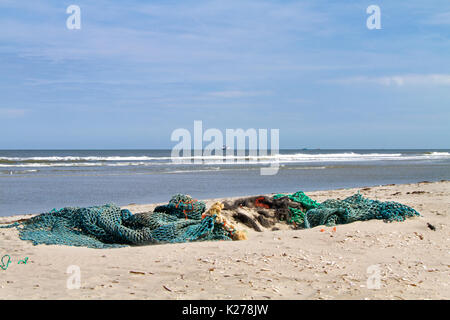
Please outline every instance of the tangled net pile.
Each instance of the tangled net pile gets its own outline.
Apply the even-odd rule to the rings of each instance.
[[[359,193],[353,195],[343,200],[329,199],[320,204],[306,195],[301,190],[293,194],[276,194],[272,198],[264,197],[257,198],[254,205],[257,207],[264,205],[264,208],[275,210],[275,216],[280,221],[285,221],[289,224],[293,224],[295,228],[300,229],[309,228],[321,225],[333,226],[337,224],[345,224],[357,221],[362,221],[374,219],[379,219],[387,222],[398,221],[404,221],[406,217],[421,216],[418,212],[412,208],[396,202],[382,202],[365,198]],[[238,204],[243,204],[250,208],[252,204],[239,199]],[[262,219],[256,219],[261,221]]]
[[[272,199],[277,200],[287,198],[290,200],[300,204],[302,209],[291,207],[289,207],[290,213],[290,217],[288,220],[288,222],[300,227],[304,222],[305,218],[305,212],[310,209],[315,208],[320,205],[302,192],[303,191],[299,191],[290,195],[278,194],[274,195]]]
[[[304,227],[309,228],[321,225],[334,226],[332,225],[350,223],[356,221],[364,221],[374,219],[379,219],[387,222],[398,221],[404,221],[406,217],[421,216],[418,212],[411,207],[395,202],[383,202],[364,198],[361,194],[357,193],[343,200],[338,200],[330,199],[325,201],[316,207],[309,210],[304,214]]]
[[[18,227],[21,240],[30,240],[35,244],[58,244],[74,246],[81,246],[95,248],[107,248],[122,247],[128,245],[139,245],[163,243],[174,243],[194,241],[217,240],[238,240],[243,237],[233,228],[226,226],[226,220],[220,217],[220,209],[211,214],[205,213],[206,207],[204,203],[191,198],[190,196],[178,194],[173,197],[167,205],[156,207],[153,213],[132,214],[129,210],[122,209],[114,205],[108,205],[83,208],[65,208],[41,214],[23,222],[13,224],[6,227]]]
[[[36,244],[57,244],[98,248],[109,248],[138,245],[214,240],[246,240],[245,233],[238,230],[221,215],[222,209],[235,212],[233,218],[260,232],[257,222],[268,227],[277,221],[284,221],[299,229],[325,225],[330,226],[374,219],[380,219],[387,222],[404,221],[406,217],[421,216],[414,208],[395,202],[384,202],[368,199],[357,193],[343,200],[329,199],[319,204],[300,191],[290,195],[278,194],[271,197],[260,196],[237,200],[231,204],[216,202],[207,212],[205,203],[181,194],[175,195],[168,204],[156,207],[153,212],[133,214],[128,210],[112,205],[78,208],[69,207],[44,213],[19,223],[15,223],[1,228],[17,227],[21,240],[29,240]],[[259,216],[255,219],[240,211],[244,207],[256,208]],[[273,211],[272,215],[266,211],[269,209]]]

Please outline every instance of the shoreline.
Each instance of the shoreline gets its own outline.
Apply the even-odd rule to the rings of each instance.
[[[275,231],[257,232],[248,228],[248,241],[215,241],[139,246],[111,249],[97,249],[52,245],[33,246],[30,242],[19,240],[17,229],[0,229],[0,251],[2,255],[9,254],[13,261],[6,271],[0,270],[0,299],[253,299],[450,299],[450,258],[449,254],[450,226],[450,181],[445,181],[309,192],[308,196],[320,202],[328,198],[344,198],[360,190],[363,196],[384,201],[396,201],[410,206],[420,212],[420,217],[409,218],[403,222],[386,223],[379,220],[359,221],[331,228],[322,226],[301,230],[284,229]],[[81,284],[78,289],[68,290],[67,283],[69,276],[67,269],[72,266],[80,267]],[[379,271],[380,286],[376,288],[369,287],[373,268]],[[147,205],[131,205],[135,212],[144,211],[157,204]],[[29,258],[27,264],[16,264],[25,257]],[[218,199],[208,199],[207,206]],[[427,224],[431,224],[435,229],[431,229]]]
[[[373,185],[371,186],[367,185],[359,187],[345,188],[339,188],[327,190],[304,191],[308,195],[312,195],[313,198],[315,194],[320,194],[324,192],[354,191],[354,194],[360,190],[384,187],[401,186],[408,186],[424,184],[429,184],[450,182],[450,180],[439,180],[435,181],[424,181],[402,184],[395,184]],[[140,204],[132,203],[119,206],[124,209],[129,209],[133,213],[138,213],[150,211],[156,206],[165,204],[171,199],[167,199],[167,202],[149,203]],[[213,203],[219,201],[232,201],[237,199],[258,196],[272,196],[278,193],[274,192],[274,193],[257,194],[226,197],[219,197],[204,199],[198,199],[199,201],[203,201],[209,206]],[[45,212],[39,213],[32,213],[4,216],[0,216],[0,224],[6,224],[15,222],[24,219],[28,219]],[[294,193],[300,190],[292,190],[289,192],[280,192],[283,193]],[[94,205],[101,205],[103,204],[92,204]],[[195,195],[192,195],[195,199]]]

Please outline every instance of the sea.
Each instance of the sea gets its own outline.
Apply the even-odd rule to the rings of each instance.
[[[244,155],[225,156],[171,156],[171,150],[0,150],[0,216],[47,212],[51,210],[66,207],[82,207],[112,203],[120,205],[168,202],[172,195],[179,193],[188,194],[198,199],[277,193],[289,193],[301,190],[306,191],[323,190],[431,181],[450,180],[450,149],[410,150],[399,149],[381,150],[354,150],[290,149],[267,155],[259,155],[246,151]],[[261,168],[279,167],[275,175],[261,175]]]

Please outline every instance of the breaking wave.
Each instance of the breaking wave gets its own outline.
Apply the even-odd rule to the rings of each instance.
[[[336,162],[374,161],[417,160],[431,160],[450,159],[450,152],[428,152],[407,154],[401,153],[368,153],[345,152],[341,153],[305,153],[266,155],[248,154],[229,155],[225,156],[217,155],[209,155],[181,157],[173,157],[163,156],[159,157],[143,156],[90,156],[86,157],[72,156],[26,157],[0,157],[0,168],[25,167],[35,168],[42,167],[100,167],[149,166],[186,164],[207,165],[215,165],[219,164],[228,165],[238,164],[245,165],[261,165],[273,163],[313,163]]]

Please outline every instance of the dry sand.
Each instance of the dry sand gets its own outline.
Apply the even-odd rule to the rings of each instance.
[[[0,229],[0,257],[6,254],[11,256],[12,262],[6,270],[0,269],[0,299],[7,299],[450,299],[450,241],[449,217],[450,191],[450,181],[383,186],[367,188],[307,192],[314,199],[320,201],[330,198],[343,198],[360,190],[363,195],[383,201],[396,201],[412,206],[423,215],[403,222],[386,223],[374,220],[337,226],[336,231],[327,227],[317,227],[309,230],[249,231],[247,241],[231,241],[172,244],[112,249],[95,249],[49,245],[33,246],[30,242],[20,240],[16,229]],[[71,275],[65,272],[70,265],[79,266],[81,273],[81,287],[77,289],[67,289],[67,281]],[[132,212],[143,212],[155,206],[130,205]],[[371,281],[378,270],[380,277],[380,288],[368,288],[368,284],[376,287],[376,281]],[[0,217],[0,223],[7,223],[25,216]],[[17,263],[28,256],[27,264]],[[431,223],[437,230],[431,230],[426,224]]]

